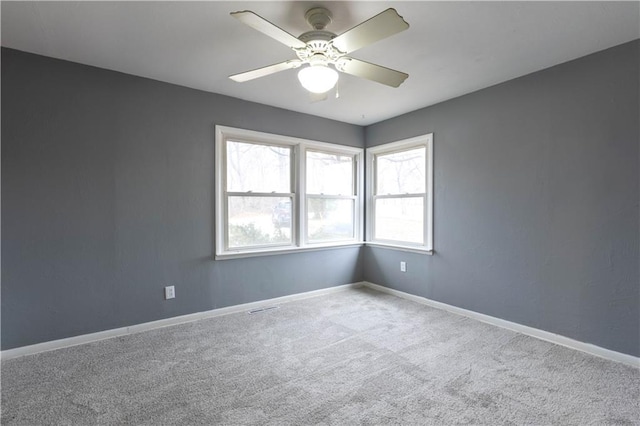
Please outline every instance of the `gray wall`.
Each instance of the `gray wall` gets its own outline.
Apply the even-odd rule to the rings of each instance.
[[[364,250],[365,279],[385,286],[562,335],[635,356],[640,356],[639,199],[639,41],[636,41],[365,128],[368,147],[434,131],[435,181],[435,256],[428,256],[369,247]],[[408,261],[408,272],[399,272],[399,261]]]
[[[2,48],[2,350],[10,348],[221,307],[349,283],[363,280],[359,247],[238,260],[213,261],[213,232],[214,124],[219,124],[355,146],[364,146],[363,128],[109,71]],[[163,286],[176,285],[177,299],[163,301]]]

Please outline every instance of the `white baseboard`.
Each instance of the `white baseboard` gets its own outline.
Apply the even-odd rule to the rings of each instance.
[[[622,363],[633,367],[640,368],[640,358],[630,355],[603,348],[595,345],[579,341],[560,335],[494,317],[450,305],[400,291],[369,282],[364,282],[363,285],[368,288],[410,300],[432,307],[440,309],[513,331],[586,353],[609,360]]]
[[[0,353],[0,359],[10,359],[84,344],[117,337],[165,327],[240,312],[245,312],[268,305],[284,303],[342,291],[363,286],[365,284],[360,282],[332,287],[248,303],[205,311],[124,327],[76,336],[5,350]]]
[[[268,305],[290,302],[342,291],[353,288],[365,286],[374,290],[386,293],[450,312],[563,346],[609,360],[622,363],[633,367],[640,368],[640,358],[618,352],[549,332],[457,307],[368,282],[359,282],[264,300],[205,311],[124,327],[76,336],[7,350],[0,352],[0,359],[10,359],[98,341],[184,323],[241,312],[245,312]]]

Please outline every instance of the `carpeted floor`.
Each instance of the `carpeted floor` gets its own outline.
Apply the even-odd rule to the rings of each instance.
[[[595,357],[368,289],[356,289],[284,304],[277,309],[255,314],[234,314],[2,362],[2,425],[59,425],[128,424],[137,425],[242,424],[392,424],[573,425],[640,424],[640,370]]]

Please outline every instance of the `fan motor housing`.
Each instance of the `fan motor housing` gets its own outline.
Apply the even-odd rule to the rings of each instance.
[[[344,54],[335,48],[329,40],[325,40],[312,37],[309,41],[299,38],[306,43],[306,48],[294,49],[299,59],[307,63],[312,56],[320,55],[324,56],[329,62],[333,63],[338,59],[344,55]]]
[[[297,38],[306,43],[313,40],[329,41],[337,36],[333,33],[328,31],[322,30],[314,30],[303,33]]]

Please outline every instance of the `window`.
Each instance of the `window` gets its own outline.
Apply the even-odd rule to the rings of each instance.
[[[333,241],[351,240],[355,237],[356,209],[357,195],[356,197],[354,169],[355,160],[354,155],[307,150],[306,155],[306,235],[308,243],[315,243]]]
[[[402,247],[433,252],[433,154],[432,133],[423,136],[383,145],[368,149],[368,226],[367,241],[374,244]]]
[[[291,169],[292,165],[293,149],[288,146],[270,145],[227,140],[226,145],[226,184],[227,242],[227,249],[241,249],[247,247],[265,247],[277,245],[291,245],[293,236],[291,230],[291,217],[294,193]],[[270,219],[275,226],[271,226]]]
[[[221,259],[269,253],[355,244],[362,241],[362,231],[362,149],[225,127],[216,125],[216,258]]]

